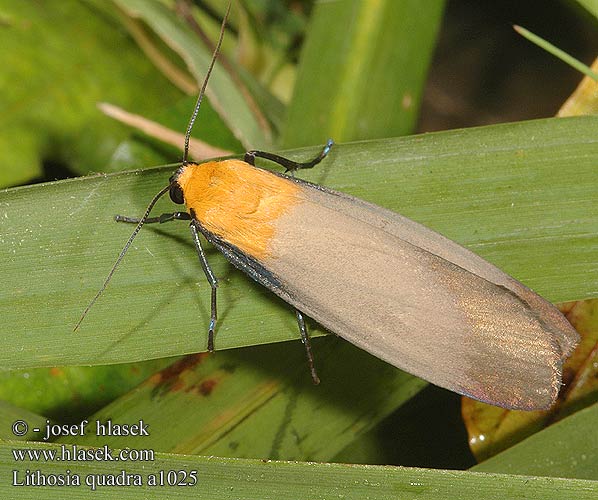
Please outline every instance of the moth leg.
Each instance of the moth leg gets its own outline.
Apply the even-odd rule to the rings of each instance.
[[[296,315],[300,333],[302,341],[306,349],[307,358],[310,371],[313,382],[316,386],[321,382],[317,374],[315,367],[314,360],[310,340],[302,313],[296,309]]]
[[[329,139],[318,156],[312,160],[307,162],[296,162],[272,153],[254,150],[246,152],[244,157],[244,161],[249,164],[255,166],[255,158],[259,157],[270,160],[284,167],[286,172],[294,172],[300,169],[312,168],[319,163],[326,157],[334,143],[332,139]]]
[[[209,352],[214,352],[214,333],[217,317],[217,293],[218,281],[209,265],[201,244],[199,233],[194,221],[191,221],[190,228],[192,237],[199,259],[201,265],[207,279],[211,287],[211,316],[208,334],[208,343],[207,347]]]
[[[191,220],[190,214],[186,212],[176,212],[172,213],[165,213],[160,215],[160,216],[148,218],[144,221],[144,224],[151,223],[163,223],[168,222],[174,220]],[[118,222],[122,222],[138,224],[141,220],[138,218],[130,217],[121,215],[117,215],[113,218]]]

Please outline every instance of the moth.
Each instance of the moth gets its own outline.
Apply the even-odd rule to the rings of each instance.
[[[82,319],[99,296],[143,224],[176,220],[189,220],[192,237],[201,265],[212,288],[208,349],[213,350],[217,311],[216,302],[217,280],[202,249],[201,235],[219,250],[235,266],[295,308],[300,332],[307,348],[312,375],[317,383],[304,317],[310,317],[334,333],[387,362],[439,386],[487,403],[513,409],[533,410],[551,407],[561,387],[562,364],[578,343],[579,336],[562,314],[549,302],[474,253],[426,227],[389,210],[348,195],[289,176],[255,167],[256,157],[272,160],[291,172],[315,166],[329,154],[333,141],[327,142],[320,155],[308,162],[298,163],[272,153],[257,151],[246,152],[244,160],[232,159],[195,164],[187,161],[189,135],[222,40],[225,22],[186,135],[184,160],[167,185],[156,195],[141,219],[118,216],[117,220],[138,224],[103,285],[84,313]],[[150,212],[157,200],[168,192],[173,203],[185,206],[185,210],[150,218]]]

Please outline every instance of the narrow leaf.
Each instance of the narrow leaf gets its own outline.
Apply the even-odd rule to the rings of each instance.
[[[203,80],[213,52],[200,41],[182,20],[178,19],[163,3],[156,0],[113,0],[131,16],[141,19],[157,33],[163,40],[169,46],[183,58],[192,73],[199,82]],[[249,106],[247,100],[229,75],[218,63],[212,73],[211,80],[206,92],[212,105],[246,148],[265,149],[271,141],[271,131],[267,128],[267,124],[256,115],[257,109]]]
[[[317,367],[322,383],[314,387],[308,372],[303,346],[299,343],[284,343],[216,353],[210,356],[202,354],[186,357],[151,377],[141,385],[90,417],[91,421],[136,422],[142,420],[155,430],[150,436],[134,437],[100,437],[90,434],[79,437],[64,437],[58,441],[97,446],[107,444],[112,447],[150,447],[159,451],[223,456],[328,461],[358,436],[367,431],[426,385],[424,381],[411,376],[371,356],[340,339],[326,338],[313,341]]]
[[[144,499],[183,498],[238,499],[281,500],[303,498],[327,500],[331,498],[385,500],[416,497],[420,500],[468,499],[503,500],[507,498],[518,498],[550,500],[573,498],[577,500],[595,499],[598,481],[550,478],[383,466],[369,466],[296,462],[285,462],[178,455],[155,454],[152,462],[128,461],[125,466],[120,462],[106,460],[89,462],[51,461],[35,462],[35,469],[39,469],[42,475],[61,474],[73,481],[76,475],[81,485],[68,488],[13,486],[11,482],[18,483],[25,479],[25,470],[33,468],[31,461],[15,462],[13,449],[63,453],[60,446],[28,443],[27,447],[14,443],[2,443],[0,450],[0,493],[5,498],[38,498],[41,493],[46,500],[58,499],[103,498]],[[124,478],[129,474],[130,487],[93,487],[93,483],[108,480],[110,474]],[[163,485],[147,486],[151,475],[158,481],[163,470]],[[140,486],[134,486],[135,474],[139,475]]]
[[[567,64],[583,74],[591,78],[596,81],[598,81],[598,74],[586,65],[555,46],[546,40],[520,26],[515,25],[514,29],[522,36]]]
[[[445,2],[436,0],[423,3],[412,0],[393,0],[371,1],[351,0],[343,2],[318,2],[314,8],[301,57],[293,98],[289,107],[282,143],[286,147],[311,145],[323,142],[330,137],[339,142],[404,135],[411,131],[417,118],[420,100]]]
[[[0,253],[3,257],[4,285],[0,291],[0,315],[7,326],[1,333],[0,361],[5,368],[124,362],[203,351],[206,347],[206,333],[209,316],[209,288],[201,272],[185,223],[145,227],[105,292],[76,334],[71,330],[102,282],[133,228],[113,221],[114,214],[141,215],[149,199],[166,184],[174,166],[125,173],[96,176],[0,191]],[[535,121],[336,146],[322,166],[306,174],[306,178],[396,210],[469,247],[555,302],[595,296],[598,287],[597,260],[598,236],[598,206],[595,202],[598,178],[595,162],[598,152],[598,119],[593,116]],[[225,263],[215,250],[208,250],[208,258],[221,282],[219,293],[221,315],[216,341],[219,349],[291,339],[296,339],[296,329],[287,306]],[[173,204],[162,199],[155,213],[172,211]],[[295,158],[311,158],[315,149],[288,154]]]

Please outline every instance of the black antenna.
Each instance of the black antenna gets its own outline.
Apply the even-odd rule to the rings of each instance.
[[[111,269],[102,286],[88,305],[72,331],[77,330],[89,311],[107,287],[118,266],[123,259],[135,238],[147,220],[152,209],[159,199],[168,192],[175,181],[173,181],[154,196],[147,208],[143,216],[139,221],[135,229],[129,238]],[[200,107],[211,73],[216,61],[223,39],[226,25],[231,6],[231,1],[228,6],[221,25],[220,35],[204,80],[193,112],[188,125],[185,136],[184,152],[182,166],[186,166],[188,162],[188,153],[190,137],[190,133],[198,115]]]
[[[185,136],[184,153],[183,155],[182,166],[186,166],[188,161],[188,154],[191,131],[198,115],[201,104],[212,70],[214,66],[223,40],[225,29],[231,6],[231,2],[228,3],[227,9],[222,21],[220,33],[218,41],[213,53],[212,58],[205,77],[193,112],[188,124]]]
[[[151,201],[146,210],[143,216],[139,221],[135,229],[120,253],[116,261],[100,289],[96,294],[84,311],[81,317],[75,326],[73,331],[76,331],[91,308],[106,288],[112,277],[117,267],[121,262],[132,243],[134,239],[141,229],[155,204],[163,195],[169,191],[171,185],[168,185],[161,190]]]

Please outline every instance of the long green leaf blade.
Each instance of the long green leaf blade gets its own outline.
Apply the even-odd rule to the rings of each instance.
[[[2,121],[0,125],[0,187],[29,182],[44,175],[42,162],[67,165],[79,174],[104,170],[116,145],[129,136],[129,130],[104,116],[96,107],[97,102],[109,100],[136,112],[156,117],[156,111],[170,106],[183,95],[160,75],[146,76],[152,73],[152,66],[135,44],[122,29],[112,5],[107,2],[93,0],[82,2],[59,2],[46,9],[41,8],[38,2],[27,0],[6,0],[0,7],[0,42],[3,68],[0,74]],[[121,150],[121,157],[127,154]]]
[[[499,500],[520,498],[550,500],[564,499],[595,500],[598,487],[597,481],[476,473],[465,471],[455,471],[394,467],[269,461],[157,454],[151,462],[130,462],[97,461],[91,462],[47,461],[35,462],[34,468],[45,474],[65,474],[69,469],[71,480],[76,474],[83,485],[68,488],[13,486],[11,482],[23,482],[25,470],[33,468],[31,461],[15,462],[13,449],[21,450],[26,449],[21,443],[1,443],[0,448],[0,493],[3,498],[38,498],[42,492],[45,499],[98,498],[148,499],[153,498],[182,498],[239,499],[279,500],[305,498],[328,500],[332,498],[378,500],[416,497],[420,500],[471,499]],[[105,479],[108,474],[139,474],[143,486],[113,487],[98,487],[94,492],[84,483]],[[28,448],[37,452],[50,451],[61,453],[60,446],[29,443]],[[149,475],[159,477],[160,471],[164,471],[164,486],[147,486]],[[169,477],[175,483],[192,481],[190,473],[196,470],[197,478],[196,484],[169,486],[168,471],[176,471]]]
[[[591,78],[595,81],[598,81],[598,74],[593,71],[589,67],[556,46],[521,26],[515,25],[514,28],[518,33],[530,41],[559,59],[583,74]]]
[[[595,17],[598,18],[598,1],[596,0],[577,0],[577,3],[581,5],[582,6]]]
[[[111,283],[76,334],[72,329],[86,305],[99,287],[133,228],[112,222],[114,214],[140,215],[151,197],[166,183],[173,167],[85,178],[0,191],[0,252],[2,256],[4,285],[0,291],[0,316],[4,321],[0,361],[5,368],[75,364],[106,364],[205,351],[209,306],[209,288],[203,277],[185,225],[170,224],[144,228]],[[337,146],[323,166],[306,174],[306,178],[396,210],[469,247],[555,302],[594,296],[598,287],[597,259],[598,237],[598,205],[595,201],[598,179],[595,159],[598,155],[598,118],[592,117],[544,120]],[[221,277],[220,320],[216,344],[218,349],[293,339],[298,335],[289,308],[226,264],[216,251],[207,251],[217,276]],[[162,200],[155,213],[172,211],[172,203]],[[313,149],[290,156],[305,158],[315,154]]]
[[[212,56],[211,50],[203,45],[197,36],[161,2],[154,0],[113,0],[118,5],[130,15],[140,18],[145,22],[174,50],[182,57],[198,82],[202,82]],[[251,108],[235,83],[221,66],[216,64],[213,70],[206,93],[211,103],[239,140],[246,148],[259,149],[267,148],[271,143],[271,130],[256,118],[256,111]]]
[[[340,142],[404,135],[412,131],[418,115],[419,103],[445,3],[441,0],[426,1],[424,5],[416,0],[391,0],[373,1],[351,0],[343,2],[318,2],[314,9],[302,54],[293,98],[289,107],[282,143],[286,147],[306,146],[323,142],[330,137]]]
[[[316,388],[311,381],[306,365],[303,345],[286,343],[220,352],[212,356],[198,355],[187,357],[153,376],[136,388],[93,415],[90,420],[133,422],[143,419],[151,428],[160,430],[147,437],[98,437],[92,434],[79,437],[63,437],[60,441],[95,446],[106,444],[116,448],[150,446],[157,451],[251,458],[328,461],[357,437],[371,428],[427,384],[423,381],[398,370],[341,340],[330,338],[314,340],[317,368],[322,381]]]

